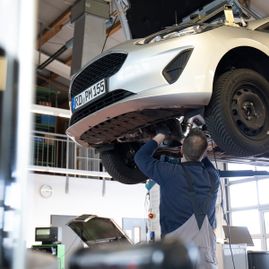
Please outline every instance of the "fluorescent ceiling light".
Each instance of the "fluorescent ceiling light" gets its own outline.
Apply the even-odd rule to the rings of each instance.
[[[53,60],[50,64],[46,66],[46,69],[55,73],[62,77],[67,79],[70,80],[70,74],[71,69],[68,65],[61,62],[57,60]],[[36,62],[39,65],[46,61],[46,60],[50,57],[45,54],[41,52],[37,51],[35,52]]]

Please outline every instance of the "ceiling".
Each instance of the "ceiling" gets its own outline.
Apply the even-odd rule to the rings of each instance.
[[[52,55],[65,45],[66,41],[70,40],[73,36],[73,26],[70,21],[71,8],[75,2],[75,0],[39,0],[38,5],[38,24],[37,29],[38,33],[37,38],[37,51],[36,55],[37,73],[37,78],[36,82],[38,86],[47,87],[49,90],[54,89],[59,93],[59,105],[65,108],[68,108],[68,98],[69,76],[65,76],[52,67],[58,63],[63,65],[57,68],[62,71],[64,66],[68,73],[70,73],[70,67],[72,59],[72,49],[70,48],[57,57],[55,61],[51,65],[39,70],[38,68],[44,61],[46,59]]]
[[[79,1],[73,0],[39,0],[38,11],[37,43],[36,44],[37,49],[36,56],[37,73],[36,85],[46,88],[46,86],[49,90],[54,89],[58,94],[58,103],[59,107],[68,109],[68,91],[70,80],[70,73],[72,61],[72,40],[74,36],[74,23],[71,23],[71,8]],[[119,23],[113,24],[113,29],[108,29],[109,35],[106,41],[104,49],[107,49],[120,43],[125,40],[124,36]],[[50,64],[43,63],[49,59],[52,60]],[[68,42],[71,43],[68,47]]]

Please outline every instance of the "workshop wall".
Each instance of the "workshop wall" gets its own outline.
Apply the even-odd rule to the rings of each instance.
[[[30,174],[28,183],[27,212],[28,217],[26,222],[27,228],[26,234],[27,242],[27,247],[31,246],[34,242],[34,228],[40,226],[50,226],[50,215],[69,215],[78,216],[84,214],[94,214],[103,217],[108,217],[117,222],[119,226],[122,226],[122,218],[128,217],[131,218],[144,218],[147,214],[144,206],[146,191],[144,184],[127,185],[112,181],[105,181],[105,192],[103,197],[103,184],[102,180],[85,179],[69,177],[69,190],[67,194],[65,191],[66,177]],[[51,192],[48,198],[43,197],[40,189],[42,185],[48,185],[52,188],[47,188],[47,193],[45,190],[45,195]]]

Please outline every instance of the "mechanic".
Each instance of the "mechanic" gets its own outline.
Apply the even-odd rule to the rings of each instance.
[[[208,145],[206,136],[197,128],[193,128],[183,142],[182,151],[183,157],[180,164],[175,164],[161,161],[153,157],[153,155],[158,146],[167,138],[165,131],[157,134],[149,141],[141,147],[135,156],[135,161],[141,171],[147,176],[157,182],[160,186],[160,214],[161,236],[167,238],[178,238],[186,242],[191,241],[195,243],[199,248],[201,256],[201,264],[199,268],[208,269],[216,269],[216,239],[213,229],[216,229],[215,211],[216,199],[220,181],[219,176],[217,171],[207,157],[205,157]]]

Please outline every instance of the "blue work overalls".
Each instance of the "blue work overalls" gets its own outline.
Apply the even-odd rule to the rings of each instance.
[[[187,170],[183,165],[182,167],[185,172],[188,184],[188,188],[193,208],[194,213],[185,223],[175,230],[165,235],[165,239],[177,238],[184,242],[192,242],[199,248],[200,254],[200,258],[199,269],[217,269],[216,252],[216,238],[212,227],[209,221],[207,214],[212,195],[215,191],[213,182],[211,179],[211,188],[208,194],[208,198],[203,205],[197,204],[196,194],[193,187],[193,182],[191,174]]]

